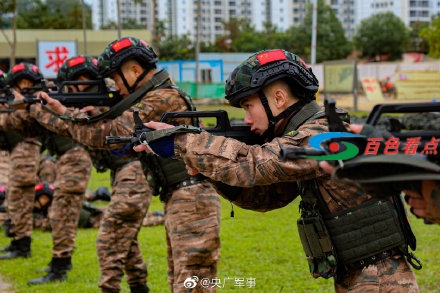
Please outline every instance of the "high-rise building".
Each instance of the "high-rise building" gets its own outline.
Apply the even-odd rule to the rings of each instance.
[[[280,30],[284,31],[290,27],[302,23],[307,11],[313,0],[159,0],[145,0],[141,3],[136,3],[132,0],[92,0],[92,22],[95,30],[111,22],[117,23],[118,17],[117,1],[119,3],[120,19],[122,23],[132,19],[141,24],[145,25],[146,29],[152,30],[155,19],[164,23],[166,35],[189,35],[193,41],[196,37],[198,21],[198,13],[200,13],[199,34],[201,41],[214,42],[218,36],[226,35],[224,24],[234,18],[248,20],[256,30],[263,30],[265,22],[270,22]],[[432,16],[440,13],[440,1],[436,0],[325,0],[325,3],[331,7],[340,21],[347,37],[351,39],[355,33],[357,25],[364,19],[378,13],[391,12],[400,18],[408,26],[417,21],[429,22]]]

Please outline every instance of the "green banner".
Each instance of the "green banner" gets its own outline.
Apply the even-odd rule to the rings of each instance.
[[[201,98],[220,99],[224,99],[225,91],[225,83],[211,83],[207,84],[191,82],[176,82],[177,85],[190,95],[193,99]]]

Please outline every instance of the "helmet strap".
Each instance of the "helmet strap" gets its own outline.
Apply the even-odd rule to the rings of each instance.
[[[263,137],[264,137],[270,140],[273,139],[274,135],[274,128],[277,121],[273,115],[273,114],[269,106],[268,100],[263,91],[259,89],[258,94],[261,102],[265,110],[266,114],[268,118],[269,125],[267,130],[264,132]]]
[[[118,67],[117,71],[121,78],[125,86],[130,94],[134,92],[136,88],[139,83],[148,73],[148,71],[144,69],[144,71],[138,76],[136,80],[132,86],[129,85],[121,69],[119,68]]]
[[[287,117],[293,113],[298,111],[306,104],[304,100],[302,99],[287,108],[277,116],[275,118],[269,106],[268,100],[263,91],[261,89],[258,93],[260,99],[266,112],[269,122],[269,126],[268,128],[263,135],[266,139],[272,140],[274,137],[275,124],[284,118]]]

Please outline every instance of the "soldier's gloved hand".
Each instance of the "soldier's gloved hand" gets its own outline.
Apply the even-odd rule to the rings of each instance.
[[[140,152],[144,151],[148,153],[152,153],[153,152],[157,154],[162,157],[167,158],[174,156],[174,135],[172,135],[172,139],[170,144],[170,140],[165,138],[165,141],[161,142],[162,143],[158,142],[163,139],[161,139],[152,143],[151,143],[147,146],[148,145],[140,144],[133,147],[133,148],[136,152]],[[174,126],[172,125],[160,122],[151,121],[143,124],[147,127],[155,130],[173,128]],[[163,152],[159,149],[159,148],[163,146],[167,148],[167,150]],[[154,144],[154,148],[152,147]]]
[[[154,141],[150,143],[149,142],[149,146],[153,152],[163,158],[170,158],[174,156],[174,139],[175,135],[171,135]]]

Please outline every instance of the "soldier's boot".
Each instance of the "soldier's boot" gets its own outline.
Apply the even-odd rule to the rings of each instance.
[[[147,285],[138,285],[136,286],[130,286],[130,292],[133,293],[149,293],[149,289]]]
[[[15,245],[11,242],[10,244],[6,246],[1,249],[1,252],[7,252],[11,251],[15,249]]]
[[[52,264],[52,260],[51,260],[48,265],[44,268],[40,269],[37,269],[36,272],[41,273],[47,273],[51,271]],[[68,270],[72,270],[72,268],[73,268],[71,263],[72,262],[68,263],[66,269]]]
[[[31,238],[26,236],[22,238],[17,240],[12,240],[8,253],[0,255],[0,259],[13,259],[22,257],[26,258],[31,256]]]
[[[53,282],[62,282],[67,280],[67,268],[71,263],[71,259],[70,257],[68,258],[52,258],[51,265],[51,270],[45,276],[28,281],[28,285],[36,285],[48,283]]]

